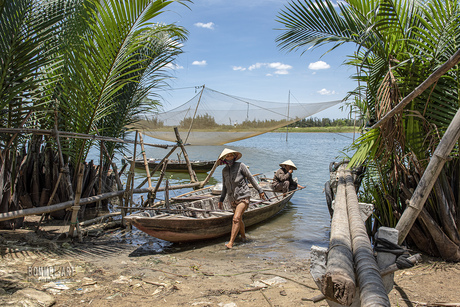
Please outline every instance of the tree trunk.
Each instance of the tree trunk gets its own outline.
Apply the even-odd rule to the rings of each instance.
[[[348,215],[352,240],[353,251],[353,255],[357,277],[360,289],[360,294],[361,306],[390,306],[390,302],[388,298],[378,266],[374,257],[372,248],[365,226],[361,217],[358,200],[351,171],[346,170],[346,188]]]
[[[356,290],[354,266],[350,232],[348,218],[346,196],[346,184],[343,170],[339,170],[338,175],[338,185],[331,225],[331,233],[330,237],[329,250],[327,254],[327,265],[326,272],[321,282],[321,290],[327,299],[334,301],[340,304],[349,306],[353,301]]]

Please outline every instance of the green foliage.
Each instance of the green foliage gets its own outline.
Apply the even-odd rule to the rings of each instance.
[[[17,127],[21,126],[50,129],[57,123],[59,130],[123,138],[127,132],[127,126],[133,123],[139,114],[156,107],[157,103],[152,90],[164,85],[168,77],[165,68],[182,52],[180,46],[186,38],[187,31],[175,25],[156,24],[152,22],[171,3],[185,4],[188,0],[141,0],[137,1],[119,0],[47,0],[43,1],[17,0],[6,2],[0,13],[0,110],[3,116],[0,125],[4,127]],[[63,152],[71,159],[73,166],[84,160],[92,143],[81,139],[62,140]],[[107,144],[112,154],[116,144]],[[3,145],[8,138],[2,140]]]
[[[201,115],[197,115],[194,119],[191,117],[184,118],[180,123],[180,127],[184,129],[189,129],[193,124],[193,128],[198,129],[210,129],[215,128],[219,126],[215,121],[215,119],[210,115],[206,113],[207,114]]]
[[[326,44],[332,46],[327,53],[345,43],[355,43],[356,51],[349,56],[345,64],[354,67],[356,72],[352,77],[357,82],[357,86],[346,98],[352,98],[353,110],[360,110],[360,118],[366,122],[380,119],[425,80],[457,51],[460,44],[460,4],[458,0],[447,1],[441,0],[414,1],[410,0],[349,0],[335,8],[330,1],[293,0],[279,13],[278,20],[284,27],[277,39],[280,49],[305,51],[311,48],[317,48]],[[372,129],[356,140],[352,147],[355,153],[351,160],[352,165],[364,164],[371,170],[363,182],[363,195],[376,205],[374,217],[377,225],[395,226],[394,216],[400,214],[411,194],[409,187],[415,188],[414,178],[419,178],[460,105],[459,69],[458,64],[438,80],[434,85],[411,101],[404,110],[376,129]],[[445,191],[456,190],[455,186],[445,180],[442,187]],[[431,213],[435,216],[440,204],[430,200],[434,207]],[[457,144],[452,155],[454,159],[458,159],[459,148]],[[454,172],[450,182],[458,182],[458,172]],[[451,193],[457,198],[453,203],[458,202],[458,193]]]

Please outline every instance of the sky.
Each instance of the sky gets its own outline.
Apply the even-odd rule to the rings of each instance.
[[[312,50],[288,52],[279,48],[275,40],[284,31],[278,30],[284,26],[276,20],[280,12],[288,4],[288,0],[197,0],[188,4],[188,8],[176,3],[169,5],[164,13],[157,17],[156,22],[174,23],[189,30],[188,38],[183,47],[184,54],[179,55],[169,72],[174,77],[169,82],[171,90],[160,93],[164,110],[169,110],[186,102],[196,94],[194,87],[203,85],[214,90],[239,97],[286,103],[311,103],[344,99],[348,91],[355,89],[356,85],[350,78],[354,69],[343,65],[346,56],[354,51],[355,45],[344,46],[325,54],[330,47]],[[349,109],[341,111],[339,107],[345,104],[341,104],[318,113],[313,117],[324,118],[349,118]]]

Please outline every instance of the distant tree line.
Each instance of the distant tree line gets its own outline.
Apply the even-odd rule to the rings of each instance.
[[[212,116],[208,114],[198,115],[193,119],[192,117],[187,117],[180,121],[179,127],[184,128],[189,128],[192,123],[195,129],[225,128],[229,129],[234,128],[244,129],[245,128],[263,128],[279,126],[282,122],[286,122],[284,119],[279,121],[275,120],[266,120],[262,121],[258,120],[244,120],[243,122],[232,125],[219,125]],[[305,118],[296,122],[289,124],[288,127],[329,127],[352,126],[356,126],[358,127],[363,126],[363,120],[348,119],[335,119],[311,117],[309,118]],[[164,128],[164,123],[157,118],[153,118],[149,120],[154,128]]]
[[[363,125],[363,120],[359,120],[349,119],[333,119],[325,118],[309,117],[311,118],[306,118],[288,125],[290,127],[326,127],[349,126],[358,126],[358,127]]]

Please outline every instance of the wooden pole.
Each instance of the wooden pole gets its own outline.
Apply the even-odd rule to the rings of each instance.
[[[288,123],[289,121],[289,116],[290,100],[290,91],[289,89],[288,98],[288,104],[287,113],[287,117],[286,119]],[[288,140],[288,134],[289,128],[287,124],[286,129],[286,143]]]
[[[130,197],[129,206],[132,206],[133,204],[133,196],[132,189],[134,189],[134,179],[135,163],[137,148],[139,132],[136,130],[135,138],[135,142],[133,155],[133,159],[130,170],[131,179],[130,188]]]
[[[45,207],[41,207],[11,211],[3,213],[0,213],[0,221],[3,221],[13,219],[30,215],[35,215],[39,214],[48,213],[68,208],[73,206],[76,200],[70,200],[65,202]],[[125,194],[128,190],[121,190],[112,192],[104,193],[100,195],[80,199],[80,205],[92,203],[96,202],[100,200],[121,196]],[[181,185],[177,185],[169,186],[168,189],[172,190],[198,187],[200,183],[198,181],[197,183],[193,183]],[[143,193],[152,192],[152,188],[145,188],[141,189],[136,189],[132,190],[133,193],[138,194]],[[164,191],[164,187],[159,187],[157,191]]]
[[[460,62],[460,48],[454,55],[435,71],[423,82],[409,94],[401,100],[401,102],[397,105],[376,123],[370,128],[372,129],[376,128],[382,125],[397,113],[402,111],[405,106],[422,93],[430,86],[434,83],[438,81],[439,78],[456,65]]]
[[[213,166],[209,173],[205,179],[204,181],[200,182],[200,186],[198,187],[202,188],[204,187],[211,177],[216,169],[220,164],[220,160],[216,160],[216,161]]]
[[[192,183],[197,182],[198,180],[194,171],[193,170],[186,151],[179,134],[178,128],[176,127],[175,126],[174,131],[176,136],[177,142],[181,148],[185,158],[189,174],[190,174],[190,178]]]
[[[162,181],[166,171],[168,162],[169,160],[165,159],[164,162],[162,170],[160,174],[160,176],[154,189],[151,193],[151,195],[152,196],[148,197],[152,199],[153,202],[156,197],[156,194],[159,189],[161,182]]]
[[[157,165],[152,171],[151,173],[150,173],[152,177],[153,175],[163,164],[169,157],[169,156],[180,146],[176,144],[170,151]],[[141,187],[147,182],[147,178],[139,185],[138,185],[137,189],[143,188]]]
[[[94,223],[101,222],[105,219],[111,217],[119,215],[121,215],[121,212],[114,212],[101,216],[88,220],[84,221],[79,223],[80,226],[86,226]]]
[[[143,157],[144,163],[145,168],[147,177],[148,185],[149,187],[153,187],[152,186],[151,180],[149,167],[145,152],[144,146],[143,143],[143,138],[141,133],[139,133],[139,138]]]
[[[356,290],[356,286],[351,239],[347,209],[346,184],[344,173],[344,167],[342,164],[338,172],[338,180],[337,195],[335,199],[334,211],[331,224],[331,230],[329,247],[327,255],[327,262],[326,272],[322,279],[321,284],[322,292],[326,298],[339,304],[349,306],[353,301]]]
[[[168,209],[170,209],[169,204],[169,181],[170,180],[166,179],[165,184],[165,198],[164,196],[165,200],[165,207]]]
[[[205,87],[205,85],[203,85],[200,94],[195,111],[190,124],[187,135],[185,141],[186,143],[187,141],[189,136],[192,128],[197,111],[198,108],[201,101],[202,95],[204,91]],[[177,134],[176,135],[177,137]]]
[[[390,302],[385,289],[373,251],[365,226],[360,214],[360,211],[352,173],[351,170],[346,170],[346,191],[348,214],[352,243],[353,256],[357,278],[360,289],[360,296],[361,306],[386,306],[390,307]]]
[[[72,138],[92,140],[102,140],[112,142],[122,143],[129,144],[135,144],[135,141],[130,140],[126,140],[118,138],[93,135],[63,131],[59,131],[61,136],[67,138]],[[52,135],[54,130],[37,129],[15,128],[0,128],[0,133],[9,133],[13,134],[20,133],[36,134],[43,135]],[[145,146],[149,146],[167,149],[169,147],[174,145],[144,143]]]
[[[76,194],[74,206],[72,208],[72,214],[71,221],[69,229],[69,235],[70,237],[74,237],[74,231],[77,226],[77,232],[79,232],[78,223],[77,224],[78,213],[80,209],[80,199],[82,191],[82,185],[84,170],[84,166],[82,163],[79,168],[79,169]]]
[[[116,164],[115,164],[110,156],[106,147],[104,143],[102,142],[101,141],[101,146],[109,162],[112,166],[112,168],[114,172],[115,180],[116,180],[118,189],[121,190],[123,189],[123,185],[121,181],[120,176],[118,172]]]
[[[402,244],[424,206],[425,203],[446,161],[454,146],[460,137],[460,108],[455,115],[438,145],[411,198],[407,207],[398,222],[395,228],[399,231],[398,238],[398,244]]]
[[[103,150],[102,145],[104,141],[101,141],[100,155],[100,159],[98,177],[98,188],[99,194],[102,193],[102,183],[103,165]],[[96,207],[96,217],[99,213],[99,212],[102,208],[102,202],[100,201],[98,201]]]

